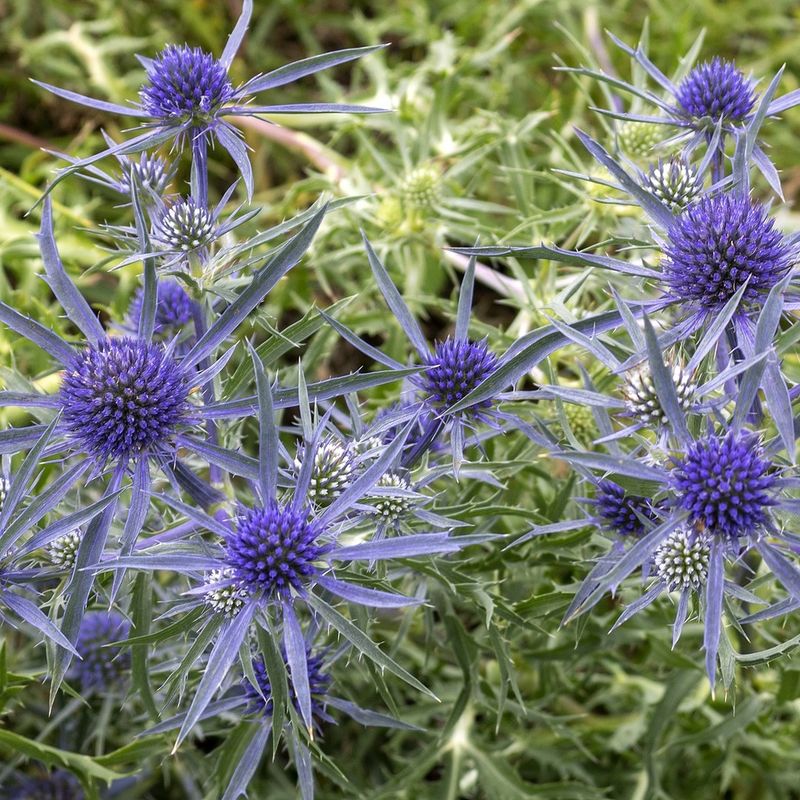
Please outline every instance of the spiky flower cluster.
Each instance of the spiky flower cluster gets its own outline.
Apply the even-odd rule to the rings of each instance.
[[[189,382],[179,365],[161,346],[134,338],[105,339],[80,351],[65,371],[59,396],[64,422],[71,436],[83,445],[88,452],[100,460],[111,458],[125,459],[144,450],[164,450],[178,427],[189,420]]]
[[[107,692],[117,687],[126,679],[131,663],[129,650],[110,644],[128,639],[130,624],[117,612],[96,611],[89,612],[84,616],[76,645],[80,659],[73,661],[70,675],[79,685],[82,692]]]
[[[324,505],[329,503],[341,494],[351,482],[355,473],[355,459],[353,450],[349,444],[331,436],[323,441],[317,449],[314,455],[314,462],[308,494],[311,499],[319,505]],[[301,447],[295,462],[295,469],[299,472],[302,466],[302,449]]]
[[[651,166],[647,175],[647,187],[663,202],[674,211],[683,210],[699,196],[702,190],[702,184],[695,170],[681,158],[672,158],[665,161],[660,160]]]
[[[654,557],[654,562],[656,573],[671,591],[691,589],[697,590],[706,582],[710,552],[708,539],[702,534],[691,531],[679,530],[670,535],[656,551]]]
[[[312,716],[316,724],[327,717],[325,710],[325,697],[331,684],[331,676],[325,672],[325,663],[323,654],[315,654],[307,650],[307,662],[308,680],[312,704]],[[271,717],[273,712],[272,689],[264,661],[256,658],[253,662],[253,672],[257,682],[256,687],[247,678],[241,683],[249,702],[249,708],[252,713],[260,713],[267,717]],[[290,699],[296,710],[299,710],[297,696],[293,682],[289,675],[289,691]]]
[[[142,152],[138,160],[131,159],[126,162],[122,174],[122,188],[129,194],[132,190],[132,181],[136,186],[149,190],[154,194],[160,196],[165,192],[172,178],[173,171],[165,161],[157,155]]]
[[[250,594],[262,593],[269,596],[289,596],[292,589],[301,594],[318,570],[315,564],[325,551],[325,546],[318,542],[321,532],[309,515],[308,509],[282,505],[271,499],[265,506],[241,510],[237,518],[236,525],[226,543],[226,560],[236,579]]]
[[[51,562],[55,565],[61,568],[70,569],[74,566],[81,541],[81,535],[79,531],[75,530],[57,538],[48,547],[48,555]]]
[[[186,45],[168,45],[147,67],[147,82],[141,89],[140,96],[143,109],[152,117],[190,123],[207,121],[228,102],[232,99],[235,93],[224,64],[199,48],[192,48]]]
[[[647,158],[653,156],[653,150],[661,143],[662,138],[655,126],[643,122],[633,121],[625,121],[618,126],[617,132],[620,148],[626,154],[639,158]]]
[[[404,497],[376,496],[372,502],[375,515],[385,522],[396,522],[403,518],[412,506],[411,499]],[[376,488],[395,489],[407,491],[411,488],[408,479],[401,475],[393,472],[388,472],[383,474],[376,484]]]
[[[680,507],[690,512],[690,520],[698,530],[705,530],[711,535],[732,539],[757,533],[765,523],[767,509],[775,503],[772,493],[776,480],[757,437],[750,434],[730,432],[725,436],[709,435],[692,443],[683,458],[676,460],[671,477]]]
[[[744,300],[750,302],[762,299],[770,289],[784,277],[792,263],[792,249],[775,226],[765,207],[752,201],[746,196],[736,193],[706,197],[691,205],[675,220],[668,232],[663,269],[663,277],[671,296],[681,302],[692,301],[708,312],[722,307],[745,283]]]
[[[400,189],[403,202],[413,209],[424,210],[429,210],[437,203],[441,195],[441,177],[438,170],[432,165],[422,165],[411,170],[404,177],[401,183]]]
[[[693,68],[677,89],[676,98],[681,111],[690,117],[697,119],[709,118],[709,128],[720,122],[742,122],[753,109],[756,99],[751,83],[732,62],[717,57]]]
[[[249,597],[249,592],[238,583],[234,570],[230,568],[210,571],[206,581],[208,588],[205,594],[206,603],[217,613],[227,617],[236,616],[242,608]]]
[[[648,498],[637,496],[626,492],[624,488],[611,481],[603,481],[598,485],[596,495],[593,501],[600,521],[612,532],[621,537],[638,536],[645,532],[647,523],[655,521],[657,517],[652,504]]]
[[[158,281],[155,323],[155,332],[162,335],[174,334],[192,321],[192,300],[183,288],[176,280],[168,279]],[[133,327],[138,326],[142,311],[144,299],[144,291],[141,287],[135,294],[130,306],[128,314]]]
[[[429,402],[438,407],[446,409],[461,400],[487,378],[496,367],[497,358],[489,349],[485,340],[479,342],[458,340],[451,337],[436,343],[433,354],[426,359],[427,369],[422,377]],[[484,408],[491,406],[491,401],[483,401],[475,407]]]
[[[654,384],[651,372],[648,366],[641,365],[630,370],[624,376],[622,394],[629,414],[643,424],[661,425],[666,423],[667,418]],[[671,375],[680,408],[685,412],[691,409],[697,388],[686,370],[680,364],[676,363],[671,366]]]
[[[208,209],[200,205],[192,198],[185,198],[176,202],[166,209],[157,223],[157,237],[171,249],[186,253],[203,247],[212,241],[214,229],[214,222]]]
[[[597,428],[594,416],[591,407],[568,403],[564,405],[564,414],[568,425],[573,434],[578,441],[583,444],[589,444],[597,435]]]

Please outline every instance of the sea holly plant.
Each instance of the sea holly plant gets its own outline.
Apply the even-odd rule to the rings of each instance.
[[[323,439],[325,424],[311,427],[308,409],[303,410],[303,462],[287,491],[280,486],[279,444],[271,388],[257,355],[252,351],[259,401],[258,458],[242,471],[253,484],[254,498],[247,504],[239,504],[232,519],[213,517],[165,496],[162,501],[187,515],[218,540],[214,544],[195,536],[172,546],[157,540],[134,555],[106,558],[96,569],[168,570],[191,577],[206,575],[189,593],[190,600],[181,604],[182,611],[204,610],[204,619],[196,640],[211,645],[203,677],[179,728],[176,749],[201,719],[239,657],[245,659],[239,668],[247,675],[264,671],[263,664],[253,663],[246,645],[248,635],[258,631],[280,636],[294,705],[309,736],[315,726],[316,660],[308,655],[300,615],[309,612],[366,656],[421,691],[431,694],[417,679],[387,655],[330,602],[339,600],[369,608],[390,609],[419,604],[420,599],[374,588],[336,574],[346,566],[452,553],[485,537],[451,537],[448,531],[406,535],[395,539],[352,537],[353,513],[376,486],[401,451],[414,420],[329,504],[320,507],[310,489],[319,463],[315,457]],[[298,771],[309,761],[304,745],[294,738],[292,747]],[[301,382],[301,396],[308,394]]]
[[[201,208],[208,202],[208,146],[216,142],[230,155],[243,179],[249,196],[253,194],[253,176],[246,145],[231,120],[241,117],[281,114],[370,113],[382,110],[352,104],[318,103],[264,105],[252,102],[260,94],[286,85],[307,76],[359,58],[377,50],[380,46],[347,49],[310,57],[255,77],[235,88],[228,72],[246,34],[253,11],[253,0],[245,0],[242,12],[220,57],[188,45],[169,44],[154,58],[140,57],[147,73],[138,101],[127,105],[91,98],[72,91],[36,81],[38,85],[62,98],[101,111],[137,119],[143,132],[120,144],[113,144],[99,154],[80,160],[71,160],[72,164],[59,172],[51,187],[71,173],[88,168],[107,156],[123,156],[150,150],[173,141],[180,149],[188,146],[192,154],[192,195]]]

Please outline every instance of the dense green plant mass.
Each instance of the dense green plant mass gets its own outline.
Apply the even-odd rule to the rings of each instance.
[[[793,798],[797,794],[800,679],[792,655],[800,642],[796,450],[798,190],[798,13],[794,3],[477,2],[311,3],[255,1],[249,29],[235,29],[242,2],[7,0],[0,18],[0,707],[0,797],[129,798],[335,798],[469,800],[644,798]],[[344,50],[329,63],[282,80],[286,63]],[[121,145],[142,135],[153,160]],[[70,102],[70,92],[97,99],[94,106]]]

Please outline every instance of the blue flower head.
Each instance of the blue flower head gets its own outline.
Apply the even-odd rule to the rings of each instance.
[[[106,691],[113,688],[124,680],[130,668],[130,653],[119,647],[107,647],[110,643],[126,639],[129,634],[130,625],[122,616],[115,612],[98,611],[87,613],[83,618],[76,646],[80,659],[73,662],[69,673],[79,686],[82,692],[97,691]]]
[[[445,409],[456,404],[486,379],[496,367],[497,358],[488,348],[486,341],[459,340],[450,337],[435,344],[433,353],[427,356],[425,360],[429,368],[423,375],[423,382],[428,401],[435,407]],[[491,407],[492,400],[486,400],[474,406],[474,409]]]
[[[179,365],[162,346],[131,337],[102,340],[95,345],[89,345],[76,355],[65,371],[59,397],[65,425],[70,435],[99,460],[113,458],[125,460],[138,453],[159,450],[189,418],[189,380]]]
[[[177,280],[163,279],[158,282],[154,331],[161,335],[174,335],[192,321],[192,300]],[[140,321],[144,299],[144,291],[141,287],[136,293],[129,308],[128,315],[132,328],[137,328]]]
[[[671,476],[672,485],[678,497],[678,506],[690,512],[690,521],[700,530],[732,540],[758,532],[767,522],[767,509],[776,503],[771,492],[777,479],[771,472],[771,463],[765,458],[757,437],[746,433],[729,433],[723,437],[713,434],[692,442],[683,458],[676,460]]]
[[[687,116],[697,119],[709,118],[712,127],[721,122],[741,122],[749,115],[755,106],[756,98],[751,82],[738,70],[733,62],[716,57],[710,61],[704,62],[693,68],[677,88],[676,99],[680,108]]]
[[[147,67],[147,81],[140,93],[142,107],[152,118],[167,120],[172,123],[207,123],[227,103],[236,95],[224,64],[214,57],[198,48],[192,48],[187,45],[168,45]]]
[[[231,531],[226,544],[226,559],[239,583],[252,594],[262,594],[269,597],[288,597],[292,588],[301,594],[310,580],[318,571],[315,563],[325,551],[325,547],[316,542],[322,531],[309,517],[308,509],[282,505],[271,498],[265,505],[240,511],[235,528]]]
[[[650,500],[646,498],[629,494],[618,484],[606,480],[598,483],[597,492],[593,502],[596,507],[598,517],[612,532],[621,537],[640,536],[645,530],[645,520],[655,521],[656,517]]]
[[[763,206],[737,193],[706,197],[693,204],[675,219],[668,232],[663,269],[663,278],[667,285],[669,294],[676,301],[693,303],[703,312],[713,312],[725,305],[742,285],[747,282],[743,300],[750,303],[763,300],[771,288],[783,278],[792,265],[793,251]]]
[[[331,676],[324,671],[325,663],[322,655],[312,653],[311,648],[306,649],[306,658],[309,688],[312,704],[312,715],[315,721],[327,718],[324,698],[327,694],[331,683]],[[255,659],[252,665],[258,686],[254,687],[248,678],[241,682],[249,702],[249,710],[253,712],[259,712],[268,717],[272,716],[273,709],[272,690],[267,671],[263,660]],[[297,694],[289,674],[289,691],[291,702],[299,713]]]

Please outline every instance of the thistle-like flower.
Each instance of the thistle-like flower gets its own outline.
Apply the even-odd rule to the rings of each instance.
[[[400,496],[383,495],[374,497],[371,503],[374,509],[374,514],[379,517],[381,522],[390,525],[398,523],[408,512],[413,504],[409,498]],[[395,472],[385,472],[377,482],[376,488],[393,490],[411,491],[411,485],[407,478]]]
[[[315,654],[307,646],[306,651],[307,670],[313,722],[316,728],[321,721],[331,720],[326,711],[326,696],[332,682],[331,676],[325,671],[324,653]],[[253,713],[260,713],[267,717],[271,717],[273,713],[272,689],[264,661],[256,658],[252,664],[257,686],[253,685],[247,677],[242,683],[248,703],[248,710]],[[291,703],[299,713],[298,699],[291,676],[289,675],[289,693]]]
[[[692,443],[683,457],[676,460],[671,475],[671,481],[679,507],[689,512],[689,519],[698,529],[734,542],[741,537],[749,537],[758,533],[767,522],[767,510],[776,503],[773,493],[777,479],[757,437],[746,433],[729,433],[724,436],[712,434]]]
[[[743,122],[754,109],[756,98],[752,84],[732,62],[716,57],[710,61],[704,62],[693,68],[676,89],[676,98],[679,108],[688,117],[708,125],[710,129],[722,122]]]
[[[341,441],[335,437],[331,436],[322,442],[315,454],[308,493],[310,499],[320,506],[330,503],[344,491],[353,479],[356,467],[354,453],[350,445]],[[299,472],[302,468],[302,447],[294,463],[295,470]]]
[[[623,378],[622,393],[628,414],[642,424],[659,426],[667,423],[667,416],[655,387],[649,365],[640,365],[629,370]],[[691,410],[697,389],[688,372],[680,364],[676,363],[669,368],[680,408],[685,412]]]
[[[693,168],[687,162],[680,158],[672,158],[666,161],[660,160],[651,166],[647,175],[646,183],[651,192],[673,211],[681,211],[698,198],[702,190],[702,182]]]
[[[627,155],[643,159],[652,157],[654,149],[662,142],[662,138],[659,134],[658,128],[651,124],[632,120],[624,122],[618,126],[617,132],[620,149]]]
[[[670,226],[664,251],[663,278],[672,302],[691,304],[698,315],[714,314],[722,308],[746,282],[743,301],[750,304],[763,300],[771,288],[785,276],[793,264],[793,250],[769,216],[765,207],[740,194],[720,194],[704,198],[689,206]]]
[[[403,177],[400,187],[400,191],[404,204],[412,210],[429,210],[435,206],[441,195],[441,176],[438,170],[432,165],[422,165],[411,170]]]
[[[326,103],[260,105],[251,101],[261,93],[291,83],[300,78],[359,58],[380,48],[370,47],[347,49],[308,58],[255,77],[239,86],[233,86],[229,70],[247,29],[253,8],[252,0],[245,0],[241,16],[219,58],[196,47],[168,45],[155,58],[146,60],[147,78],[139,93],[139,102],[123,105],[94,99],[84,95],[37,81],[38,85],[62,98],[99,110],[138,119],[144,132],[121,144],[109,146],[105,151],[84,160],[69,159],[72,165],[60,172],[53,185],[67,175],[86,168],[107,155],[119,156],[153,149],[173,138],[182,148],[187,142],[191,145],[195,170],[200,179],[200,200],[206,200],[207,150],[212,138],[229,153],[242,172],[248,195],[252,197],[253,179],[246,146],[237,128],[230,122],[230,118],[276,114],[332,113],[374,113],[382,110],[358,105]]]
[[[177,280],[169,279],[158,280],[154,332],[162,336],[171,337],[177,334],[192,321],[193,313],[192,300]],[[128,310],[129,327],[134,330],[138,329],[144,300],[144,291],[141,287],[134,296]]]
[[[173,177],[174,169],[158,155],[146,153],[141,153],[139,159],[132,159],[122,158],[122,175],[120,185],[120,192],[130,196],[133,183],[155,196],[160,197],[164,194]]]
[[[705,536],[693,531],[679,530],[670,535],[656,551],[653,559],[656,573],[671,591],[699,590],[707,579],[710,551],[709,543]]]
[[[70,675],[78,684],[82,692],[109,692],[126,680],[130,666],[130,653],[120,647],[108,647],[112,643],[126,639],[129,634],[130,625],[122,616],[115,612],[97,611],[87,613],[83,619],[76,645],[80,660],[75,660],[72,665]]]
[[[199,249],[209,244],[214,237],[214,220],[212,215],[205,207],[201,207],[192,197],[179,200],[165,209],[161,216],[157,221],[154,240],[161,244],[168,250],[185,253]]]
[[[208,576],[206,583],[205,601],[215,612],[227,617],[232,617],[239,613],[249,597],[249,593],[237,579],[236,572],[232,568],[214,569]]]
[[[487,378],[497,365],[497,358],[488,348],[486,339],[479,342],[449,338],[435,344],[433,353],[425,357],[425,363],[429,367],[423,375],[423,383],[428,402],[437,409],[446,409],[458,403]],[[488,400],[474,406],[475,409],[488,408],[493,404]]]
[[[87,347],[76,355],[65,371],[59,398],[66,430],[88,452],[100,461],[110,458],[126,460],[139,453],[164,451],[179,428],[190,420],[188,397],[190,388],[189,379],[178,363],[159,345],[132,338],[107,339]]]
[[[76,530],[59,537],[49,544],[47,550],[50,561],[59,568],[70,569],[74,566],[81,540],[81,536],[80,532]]]
[[[646,531],[648,523],[653,523],[657,518],[651,500],[647,498],[630,494],[622,487],[612,481],[604,480],[598,484],[595,498],[591,501],[596,509],[597,516],[603,525],[612,533],[623,538],[632,536],[637,537],[642,535]]]
[[[261,594],[269,598],[282,597],[289,598],[292,589],[301,594],[313,577],[320,574],[317,563],[329,547],[318,542],[322,531],[310,516],[308,509],[282,505],[273,499],[263,507],[255,507],[241,511],[226,543],[226,562],[238,583],[252,595]]]

